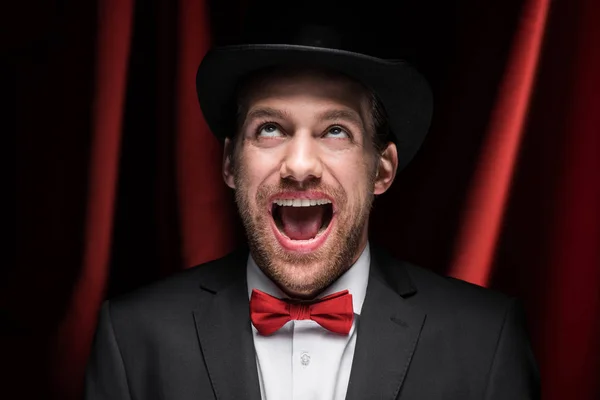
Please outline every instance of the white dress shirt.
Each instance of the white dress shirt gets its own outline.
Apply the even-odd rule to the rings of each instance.
[[[263,336],[252,326],[262,400],[343,400],[346,395],[357,337],[356,327],[357,319],[360,314],[367,288],[370,264],[370,253],[368,244],[354,265],[318,297],[324,296],[346,289],[352,294],[354,320],[348,336],[332,333],[311,320],[297,320],[286,323],[280,330],[269,336]],[[248,296],[250,297],[252,289],[257,289],[279,298],[287,297],[259,268],[251,256],[248,257],[247,268]]]

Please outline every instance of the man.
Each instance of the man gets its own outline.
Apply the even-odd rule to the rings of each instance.
[[[407,63],[387,61],[341,50],[326,32],[307,30],[296,36],[296,45],[231,46],[208,52],[197,73],[197,87],[201,108],[214,134],[224,141],[223,174],[225,183],[233,189],[250,247],[104,304],[86,380],[87,399],[526,399],[538,397],[538,374],[523,327],[523,316],[514,299],[398,261],[368,243],[368,219],[374,197],[385,192],[418,149],[428,129],[433,102],[426,81]]]

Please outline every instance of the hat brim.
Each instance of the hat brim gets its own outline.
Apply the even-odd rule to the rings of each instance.
[[[431,120],[433,105],[431,90],[427,82],[419,72],[406,62],[385,60],[347,51],[317,47],[279,44],[228,46],[209,50],[198,68],[196,79],[196,87],[199,101],[205,120],[215,136],[221,141],[232,134],[232,121],[235,117],[231,108],[238,82],[249,73],[266,67],[309,64],[313,66],[320,66],[335,70],[357,80],[375,92],[383,104],[389,120],[389,124],[398,150],[398,170],[403,169],[412,159],[425,139]]]

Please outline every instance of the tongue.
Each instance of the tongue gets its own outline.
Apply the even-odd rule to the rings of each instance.
[[[305,240],[313,238],[317,235],[318,231],[322,224],[324,215],[324,206],[294,207],[284,206],[286,207],[280,207],[280,214],[283,225],[283,231],[291,240]]]

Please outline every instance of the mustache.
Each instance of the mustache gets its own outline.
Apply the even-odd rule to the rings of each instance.
[[[301,182],[288,179],[282,179],[277,184],[271,185],[261,185],[258,189],[256,195],[257,204],[263,204],[269,200],[273,195],[286,192],[291,192],[314,191],[323,193],[334,199],[339,203],[345,203],[346,199],[346,193],[342,188],[332,186],[316,180]]]
[[[324,184],[322,181],[314,179],[304,181],[300,182],[295,180],[284,178],[279,181],[278,185],[271,185],[273,186],[277,186],[278,190],[283,191],[319,191],[323,188],[329,187],[329,185]]]

